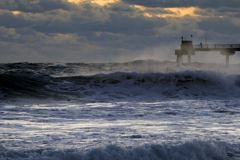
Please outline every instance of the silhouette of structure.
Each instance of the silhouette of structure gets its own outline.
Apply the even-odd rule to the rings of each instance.
[[[193,41],[191,40],[184,40],[182,36],[181,46],[181,49],[179,50],[175,50],[175,54],[177,57],[177,62],[178,64],[182,64],[183,62],[183,55],[187,55],[188,57],[188,63],[191,64],[191,57],[193,54],[194,56],[196,51],[220,51],[221,54],[225,56],[226,56],[226,66],[229,66],[229,56],[234,55],[236,51],[240,51],[240,44],[201,44],[203,43],[197,44],[193,44]]]

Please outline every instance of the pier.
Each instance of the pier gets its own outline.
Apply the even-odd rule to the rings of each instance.
[[[218,51],[222,54],[220,55],[226,56],[226,65],[228,68],[229,64],[229,57],[235,54],[236,51],[240,51],[240,44],[201,44],[203,43],[197,44],[193,44],[193,41],[191,40],[184,40],[182,37],[181,46],[180,44],[181,48],[180,50],[175,50],[175,54],[177,57],[177,62],[178,64],[182,64],[183,62],[183,57],[184,55],[188,56],[188,64],[191,64],[191,56],[195,55],[195,52],[198,51],[205,52],[214,51]]]

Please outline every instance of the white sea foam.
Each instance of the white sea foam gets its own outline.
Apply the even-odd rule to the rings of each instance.
[[[48,67],[60,68],[64,68],[68,66],[64,63],[59,63],[61,62],[57,63],[49,64]]]

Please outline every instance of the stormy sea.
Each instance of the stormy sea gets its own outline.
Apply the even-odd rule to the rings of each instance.
[[[0,160],[229,160],[240,159],[240,64],[232,64],[227,68],[222,64],[216,64],[196,63],[179,65],[172,61],[139,60],[125,63],[10,63],[0,64]]]

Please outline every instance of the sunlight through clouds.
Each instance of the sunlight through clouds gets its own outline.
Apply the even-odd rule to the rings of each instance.
[[[158,17],[164,17],[162,18],[169,17],[180,17],[189,16],[196,17],[201,16],[196,14],[195,15],[195,10],[199,9],[195,7],[179,8],[181,7],[177,8],[178,7],[174,8],[155,8],[155,14],[151,13],[148,13],[148,7],[141,6],[137,5],[134,5],[132,6],[138,9],[139,9],[144,12],[144,16],[149,17],[157,16]],[[157,10],[161,10],[159,9],[163,9],[167,11],[170,11],[171,14],[166,14],[160,13],[162,14],[157,13]]]
[[[11,12],[15,15],[21,14],[21,12],[19,11],[13,11]]]
[[[194,7],[189,7],[187,8],[165,8],[165,10],[167,10],[171,11],[175,13],[176,14],[172,16],[178,17],[182,17],[187,15],[191,16],[195,17],[193,16],[199,16],[197,15],[193,12],[197,9]]]
[[[113,3],[118,1],[120,0],[90,0],[91,3],[96,3],[103,6],[109,3]],[[68,0],[68,2],[77,3],[87,1],[85,0]]]

